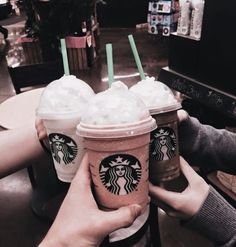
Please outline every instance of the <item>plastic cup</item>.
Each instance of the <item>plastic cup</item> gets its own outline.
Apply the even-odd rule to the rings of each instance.
[[[66,182],[71,182],[76,173],[77,170],[83,156],[84,155],[83,140],[82,138],[76,135],[76,127],[80,121],[80,117],[75,115],[70,117],[66,116],[64,118],[50,119],[50,117],[46,118],[46,116],[44,116],[43,122],[46,129],[49,141],[50,147],[51,152],[54,163],[55,169],[59,180]]]
[[[148,205],[144,213],[135,219],[135,220],[131,226],[127,228],[121,228],[113,232],[109,235],[109,243],[113,246],[130,246],[134,247],[149,246],[148,243],[148,239],[150,239],[149,224],[149,219],[150,209]]]
[[[82,136],[84,139],[84,146],[87,151],[94,188],[97,201],[101,208],[114,209],[135,203],[144,205],[148,203],[148,168],[150,133],[156,126],[155,120],[151,117],[147,118],[147,119],[130,124],[99,126],[80,123],[77,128],[78,136]]]
[[[150,132],[156,128],[156,121],[151,117],[147,108],[140,98],[129,91],[127,86],[123,83],[118,81],[112,83],[109,89],[96,95],[89,103],[86,113],[82,116],[80,124],[77,127],[77,135],[84,137],[84,147],[88,155],[89,164],[94,188],[94,194],[99,207],[105,210],[111,210],[135,203],[145,206],[149,203],[148,190],[148,181],[149,173],[148,168]],[[149,211],[148,209],[142,214],[136,220],[130,227],[115,231],[109,235],[109,242],[117,246],[126,246],[130,238],[134,239],[139,238],[145,229]]]
[[[149,178],[152,183],[158,185],[163,182],[169,181],[177,178],[180,174],[180,162],[179,155],[178,134],[177,125],[178,121],[177,114],[177,110],[181,108],[181,104],[175,99],[173,93],[167,86],[160,82],[154,80],[154,78],[147,78],[129,89],[140,97],[149,109],[151,115],[156,121],[158,127],[152,131],[151,136],[150,146],[149,165]]]
[[[149,152],[150,132],[156,128],[156,121],[151,117],[147,108],[139,97],[129,91],[127,86],[123,83],[119,81],[112,83],[111,87],[107,90],[98,94],[91,100],[85,113],[82,117],[80,123],[77,127],[77,135],[84,138],[84,147],[88,153],[88,157],[94,186],[95,197],[100,207],[106,209],[116,209],[123,206],[135,203],[145,205],[148,201],[148,160]]]
[[[84,153],[83,143],[83,139],[76,135],[76,127],[79,123],[83,112],[86,107],[89,100],[94,96],[94,92],[89,86],[89,85],[73,76],[64,76],[58,80],[51,82],[44,90],[41,96],[37,112],[37,116],[42,120],[47,132],[51,153],[58,179],[64,182],[70,183],[75,175]]]
[[[161,109],[156,108],[154,112],[150,114],[156,121],[158,128],[151,133],[149,164],[150,174],[149,172],[150,181],[154,184],[158,184],[175,179],[180,175],[180,161],[179,154],[178,135],[177,122],[178,124],[177,111],[180,107],[178,104],[171,109],[165,111]]]

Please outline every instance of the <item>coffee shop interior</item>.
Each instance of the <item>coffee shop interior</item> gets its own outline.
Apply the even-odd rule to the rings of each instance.
[[[184,110],[204,124],[210,125],[218,129],[226,129],[232,132],[236,131],[236,91],[233,71],[235,63],[236,51],[235,47],[236,41],[234,18],[235,1],[231,0],[227,1],[227,5],[218,0],[205,0],[202,11],[202,18],[194,33],[185,30],[181,18],[181,1],[175,0],[122,0],[46,1],[12,0],[10,1],[0,1],[0,26],[7,29],[7,35],[0,32],[0,131],[16,129],[35,122],[35,113],[43,89],[51,82],[63,76],[66,72],[84,81],[97,93],[108,89],[110,80],[107,50],[107,44],[112,44],[113,71],[114,81],[119,80],[125,83],[129,88],[141,80],[140,71],[128,38],[129,34],[133,37],[145,76],[153,77],[169,87]],[[41,159],[35,159],[25,164],[26,168],[0,179],[0,247],[30,247],[37,246],[50,228],[70,184],[58,180],[54,170],[53,160],[50,154]],[[179,247],[212,247],[214,243],[202,235],[183,226],[178,219],[168,216],[163,210],[152,205],[145,233],[149,237],[136,237],[135,240],[122,242],[117,245],[106,243],[105,246],[131,246],[142,247],[146,246]],[[235,208],[236,192],[236,175],[220,171],[194,169]],[[196,8],[187,1],[189,5],[189,12]],[[194,18],[189,14],[189,19]]]

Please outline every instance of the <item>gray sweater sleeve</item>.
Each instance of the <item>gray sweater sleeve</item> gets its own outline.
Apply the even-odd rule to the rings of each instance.
[[[187,222],[183,225],[198,232],[206,237],[212,241],[216,246],[223,247],[232,247],[236,246],[236,210],[229,204],[210,186],[210,191],[208,196],[202,206],[198,213],[194,216]]]
[[[206,172],[209,172],[215,170],[221,170],[232,174],[236,174],[236,134],[223,129],[216,129],[211,126],[201,124],[196,118],[190,117],[187,120],[182,122],[179,126],[179,138],[180,154],[192,165],[196,165]],[[216,246],[225,247],[231,247],[236,246],[236,210],[227,202],[211,187],[209,194],[198,213],[187,222],[184,223],[184,225],[200,233],[213,241]]]
[[[236,174],[236,134],[231,132],[224,129],[216,129],[211,126],[201,124],[196,118],[191,117],[179,124],[179,140],[180,154],[192,165],[200,166],[204,171],[209,172],[215,170],[219,170],[227,172],[232,174]]]

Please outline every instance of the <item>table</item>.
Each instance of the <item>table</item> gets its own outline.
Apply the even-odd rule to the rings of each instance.
[[[31,123],[34,124],[35,120],[35,112],[38,105],[41,94],[44,88],[38,88],[32,90],[21,93],[9,98],[7,100],[0,104],[0,126],[6,129],[14,129],[22,127],[27,124]]]
[[[65,195],[65,191],[68,189],[68,185],[62,184],[57,178],[54,169],[53,162],[51,158],[45,157],[42,161],[40,160],[35,161],[35,164],[27,167],[29,177],[32,187],[33,191],[31,203],[31,207],[34,213],[38,216],[46,219],[51,221],[54,219],[57,212],[60,204]],[[39,88],[21,93],[9,98],[0,105],[0,126],[7,130],[20,128],[31,123],[34,125],[35,123],[35,112],[37,107],[39,103],[40,97],[44,89],[45,88]],[[48,166],[41,165],[46,162]]]

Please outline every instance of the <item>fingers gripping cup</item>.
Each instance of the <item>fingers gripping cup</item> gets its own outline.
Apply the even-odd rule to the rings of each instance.
[[[80,121],[81,116],[87,105],[89,100],[94,96],[94,93],[90,86],[83,81],[78,79],[74,76],[64,76],[58,80],[51,82],[44,90],[41,96],[37,112],[38,117],[42,119],[47,132],[50,145],[51,152],[58,178],[62,181],[67,182],[71,182],[77,170],[84,152],[83,145],[83,140],[76,135],[76,127]]]
[[[169,181],[179,176],[180,172],[179,163],[180,165],[179,156],[178,140],[177,119],[177,110],[181,108],[181,104],[176,100],[171,90],[164,84],[158,81],[153,78],[147,77],[146,79],[139,82],[135,85],[130,88],[130,90],[140,97],[148,108],[152,116],[156,121],[158,128],[154,130],[151,134],[150,151],[149,172],[149,176],[152,183],[157,184],[162,182]]]
[[[77,128],[78,135],[84,137],[84,145],[88,153],[88,156],[96,198],[99,205],[104,208],[111,209],[116,209],[122,206],[128,205],[133,203],[144,204],[148,203],[148,157],[149,151],[150,133],[156,126],[155,120],[150,115],[147,108],[139,98],[129,91],[127,87],[121,82],[114,82],[111,88],[104,92],[98,94],[89,102],[87,110],[83,116],[80,123]]]

